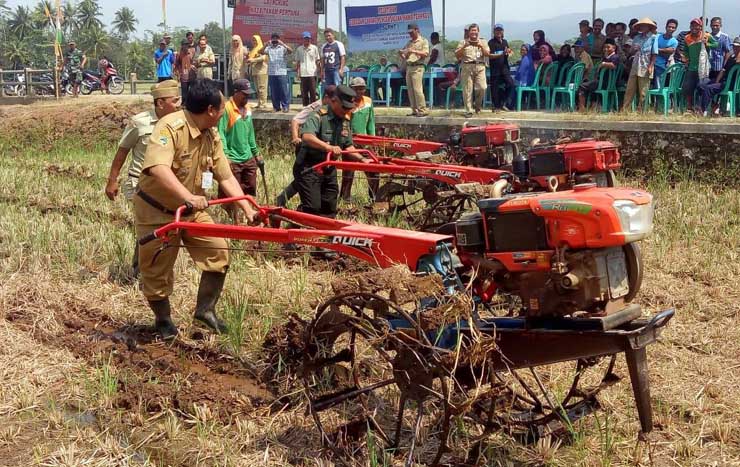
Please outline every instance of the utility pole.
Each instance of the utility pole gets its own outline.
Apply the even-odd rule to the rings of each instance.
[[[338,26],[339,34],[338,41],[341,37],[343,29],[342,20],[342,0],[338,0],[338,14],[339,12],[338,19]]]
[[[227,85],[227,76],[226,78],[227,70],[227,47],[226,20],[226,0],[222,0],[222,30],[223,50],[222,59],[223,65],[222,74],[224,94],[225,96],[228,94]]]

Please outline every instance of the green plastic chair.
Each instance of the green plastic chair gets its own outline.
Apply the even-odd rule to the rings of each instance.
[[[533,85],[529,86],[521,86],[517,87],[517,110],[521,112],[521,104],[524,93],[534,93],[535,95],[537,109],[540,109],[540,94],[544,93],[546,98],[545,107],[550,100],[550,88],[548,84],[548,77],[552,76],[553,67],[556,63],[552,63],[544,67],[541,66],[536,69]]]
[[[740,98],[740,64],[739,64],[732,67],[727,78],[725,86],[721,92],[715,97],[717,98],[721,109],[722,107],[722,103],[725,102],[725,107],[729,106],[730,116],[734,118],[737,112],[737,105]],[[730,85],[734,80],[734,87],[730,90]]]
[[[669,67],[660,78],[659,83],[659,88],[647,90],[645,108],[652,106],[653,98],[657,102],[658,98],[662,99],[664,117],[667,116],[671,102],[673,98],[674,105],[678,106],[685,69],[684,64],[678,63]]]
[[[585,64],[579,63],[569,67],[568,71],[565,77],[563,85],[554,87],[552,91],[552,98],[550,106],[550,110],[554,110],[558,94],[563,94],[567,97],[570,110],[575,112],[576,104],[576,97],[578,89],[582,82],[585,71]]]
[[[602,112],[607,113],[612,106],[616,112],[619,110],[619,98],[616,83],[619,69],[610,69],[603,68],[599,69],[598,78],[599,82],[597,90],[588,98],[588,105],[590,106],[592,96],[595,94],[601,98],[602,106]]]
[[[567,79],[569,70],[576,64],[572,61],[568,61],[561,66],[558,71],[557,79],[554,87],[559,87],[567,85]]]

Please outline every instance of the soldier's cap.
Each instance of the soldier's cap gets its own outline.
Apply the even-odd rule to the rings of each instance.
[[[163,38],[169,38],[173,37],[168,33],[165,33],[163,36]]]
[[[361,77],[354,77],[350,82],[349,86],[352,88],[359,87],[365,88],[366,84],[365,80]]]
[[[346,109],[351,109],[355,107],[354,99],[355,99],[357,94],[352,88],[345,85],[340,85],[336,87],[335,95],[341,102],[342,106]]]
[[[250,82],[246,79],[239,79],[233,82],[233,89],[234,93],[240,92],[246,95],[250,95],[254,94],[254,90],[253,90]]]
[[[732,46],[740,46],[740,35],[733,40]]]
[[[157,99],[169,97],[176,97],[180,96],[180,87],[176,80],[167,80],[160,83],[156,84],[151,87],[151,93],[154,99]]]
[[[410,23],[407,28],[409,31],[412,30],[418,30],[419,28],[418,24],[416,23]]]

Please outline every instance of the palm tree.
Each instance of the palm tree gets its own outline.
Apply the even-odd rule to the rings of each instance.
[[[3,53],[5,58],[8,62],[12,63],[13,69],[20,69],[25,65],[29,63],[31,59],[31,52],[28,47],[27,43],[22,40],[14,38],[5,43]]]
[[[62,27],[66,35],[70,35],[76,32],[79,28],[79,21],[77,20],[77,16],[78,10],[74,3],[67,1],[64,5],[62,9],[62,13],[63,19]]]
[[[103,24],[99,17],[102,16],[101,8],[98,4],[96,0],[82,0],[82,2],[78,4],[76,18],[79,24],[78,25],[79,29],[84,30],[102,29]]]
[[[112,25],[115,31],[126,41],[128,41],[129,36],[136,31],[136,25],[139,21],[135,16],[133,10],[127,7],[123,7],[116,11]]]
[[[42,30],[52,27],[52,21],[47,17],[46,12],[47,8],[50,13],[55,12],[54,8],[49,0],[40,0],[36,5],[32,13],[33,18],[37,29]]]
[[[86,52],[89,58],[99,58],[99,54],[109,47],[110,43],[110,37],[106,31],[100,27],[96,27],[89,29],[84,29],[79,36],[79,40],[81,49]]]
[[[8,24],[10,32],[18,38],[22,40],[34,31],[34,20],[28,7],[19,5],[11,14]]]

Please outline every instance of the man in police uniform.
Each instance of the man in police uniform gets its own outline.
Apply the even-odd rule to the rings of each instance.
[[[118,195],[120,190],[118,181],[121,169],[129,154],[134,153],[128,168],[128,174],[123,187],[124,196],[128,201],[132,200],[137,188],[145,153],[149,139],[155,125],[160,118],[179,110],[181,100],[179,86],[175,80],[169,80],[152,86],[151,91],[154,102],[154,109],[139,113],[132,117],[120,140],[118,149],[112,162],[105,190],[106,195],[112,202]],[[136,242],[132,266],[134,277],[138,277],[138,242]]]
[[[487,86],[486,77],[486,61],[490,55],[490,50],[485,40],[479,37],[479,26],[476,24],[470,24],[468,31],[468,38],[460,42],[455,52],[456,58],[462,62],[460,76],[463,87],[463,97],[465,108],[465,117],[469,118],[473,116],[473,109],[477,114],[481,111]],[[475,107],[473,107],[473,92],[475,92]]]
[[[339,189],[337,178],[337,171],[334,167],[325,169],[319,174],[310,168],[325,160],[329,152],[335,158],[339,158],[344,150],[354,151],[350,122],[351,111],[355,106],[356,93],[349,86],[341,85],[336,87],[335,94],[330,99],[328,105],[311,114],[301,128],[301,144],[292,170],[301,200],[299,211],[333,218],[336,214]],[[344,155],[345,160],[362,160],[360,156]]]
[[[174,212],[181,205],[191,205],[195,213],[183,218],[189,222],[212,223],[211,217],[204,211],[208,205],[206,192],[212,190],[214,178],[228,197],[242,196],[243,192],[231,172],[218,132],[214,127],[224,113],[225,101],[215,82],[204,78],[191,85],[185,110],[169,114],[158,121],[148,142],[137,192],[134,201],[137,237],[145,237],[157,228],[172,221]],[[195,312],[195,318],[216,332],[224,332],[227,326],[215,314],[215,306],[221,294],[229,262],[225,239],[193,236],[184,231],[171,240],[172,245],[185,247],[198,268],[202,271]],[[177,248],[161,249],[161,240],[155,240],[141,246],[139,252],[142,291],[155,315],[155,328],[164,339],[175,337],[178,331],[171,319],[169,296],[173,290],[174,276],[173,268],[178,252]],[[251,222],[257,213],[245,200],[237,204]]]
[[[425,117],[428,113],[423,87],[423,78],[426,60],[429,55],[429,42],[422,36],[416,23],[412,23],[408,25],[408,31],[410,39],[404,48],[399,51],[399,56],[405,61],[406,67],[406,79],[408,96],[410,105],[412,112],[409,116]]]

